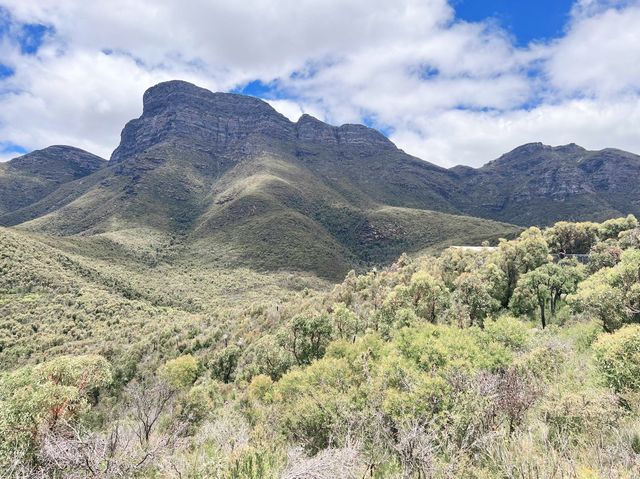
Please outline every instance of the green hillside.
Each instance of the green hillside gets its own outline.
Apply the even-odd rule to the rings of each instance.
[[[576,145],[550,147],[540,144],[524,145],[479,169],[458,167],[447,170],[405,154],[379,132],[360,125],[331,126],[305,114],[294,124],[258,98],[232,94],[214,93],[185,82],[171,81],[151,87],[144,95],[142,116],[129,122],[122,131],[121,142],[108,163],[69,147],[54,147],[17,158],[0,169],[5,186],[0,194],[0,224],[39,234],[60,237],[116,236],[123,252],[137,249],[137,245],[156,240],[167,262],[186,261],[194,255],[211,268],[245,267],[264,271],[303,272],[336,281],[353,268],[360,269],[388,263],[404,252],[436,251],[451,244],[476,245],[518,233],[516,225],[549,224],[560,219],[599,220],[640,211],[637,183],[640,179],[640,158],[617,150],[590,152]]]
[[[149,353],[144,345],[156,342],[157,354],[163,356],[187,350],[195,344],[213,344],[226,332],[237,332],[255,327],[251,324],[235,321],[235,317],[255,303],[275,301],[286,293],[310,288],[316,290],[326,288],[327,284],[311,275],[284,273],[262,274],[247,268],[210,267],[194,258],[190,261],[166,262],[171,246],[164,243],[165,237],[152,238],[150,232],[132,231],[81,238],[62,239],[36,236],[0,227],[0,315],[4,318],[0,335],[0,363],[4,369],[26,362],[38,362],[61,354],[85,352],[101,354],[118,362]]]
[[[249,269],[205,269],[197,256],[173,256],[182,246],[139,231],[61,238],[0,229],[0,362],[0,467],[19,477],[218,477],[226,479],[311,478],[321,470],[326,477],[423,478],[600,478],[631,479],[640,474],[638,442],[640,375],[637,346],[640,341],[640,231],[637,220],[631,216],[602,223],[560,223],[544,231],[533,227],[493,248],[448,249],[438,256],[402,257],[390,266],[360,274],[350,273],[333,288],[297,274],[260,275]],[[570,258],[557,263],[551,254],[590,252],[590,262],[585,266]]]
[[[52,146],[42,150],[38,150],[14,159],[5,163],[0,163],[0,218],[4,215],[26,207],[44,198],[61,186],[71,181],[85,177],[97,171],[106,165],[106,161],[96,156],[76,148],[65,146]],[[0,224],[6,224],[4,220],[0,220]]]
[[[427,248],[438,249],[454,243],[478,244],[514,234],[518,229],[508,224],[438,212],[415,207],[390,206],[377,199],[385,194],[352,184],[348,193],[346,184],[338,185],[285,148],[272,148],[259,137],[254,145],[256,152],[234,161],[239,153],[232,151],[217,159],[181,147],[160,145],[128,162],[111,165],[87,178],[66,184],[48,197],[5,218],[35,217],[17,226],[21,230],[57,236],[118,234],[122,229],[129,232],[125,237],[134,245],[145,238],[135,238],[134,230],[141,235],[162,236],[165,242],[173,241],[172,259],[195,254],[215,264],[241,266],[271,271],[280,270],[310,272],[325,278],[338,279],[351,269],[387,263],[403,252],[414,253]],[[415,204],[408,190],[404,200],[389,198],[391,204]]]

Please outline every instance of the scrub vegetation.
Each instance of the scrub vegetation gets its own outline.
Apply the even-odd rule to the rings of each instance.
[[[164,239],[120,243],[113,237],[41,237],[9,229],[0,230],[0,314],[0,469],[5,477],[114,478],[448,478],[599,479],[640,477],[640,227],[631,216],[598,223],[558,223],[544,230],[532,227],[492,248],[448,248],[437,255],[403,255],[387,268],[350,273],[335,287],[311,275],[199,266],[196,259],[167,264]]]

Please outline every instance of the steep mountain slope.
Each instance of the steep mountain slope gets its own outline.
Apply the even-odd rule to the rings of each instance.
[[[600,220],[631,213],[640,216],[640,156],[614,149],[589,151],[575,144],[551,147],[537,142],[519,147],[478,169],[456,167],[452,169],[463,188],[458,190],[452,200],[458,208],[468,214],[500,220],[522,225],[540,224],[547,225],[559,220]]]
[[[122,133],[122,140],[107,167],[90,176],[68,184],[42,200],[1,218],[1,222],[39,233],[59,235],[108,235],[124,242],[159,235],[178,245],[172,251],[174,259],[195,254],[204,261],[266,268],[311,271],[326,277],[338,277],[354,266],[390,261],[402,252],[445,246],[454,242],[481,242],[516,232],[511,225],[447,214],[459,212],[445,200],[451,175],[446,170],[408,156],[377,131],[356,124],[333,127],[305,115],[294,124],[261,100],[240,95],[213,93],[184,82],[174,81],[158,85],[145,92],[142,117],[127,123]]]
[[[82,150],[72,147],[58,145],[35,151],[7,162],[0,164],[0,216],[7,214],[28,206],[40,200],[68,182],[88,176],[105,166],[107,162],[101,158]]]

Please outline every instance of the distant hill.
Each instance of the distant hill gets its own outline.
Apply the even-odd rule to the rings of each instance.
[[[640,216],[640,156],[615,149],[606,149],[599,151],[589,151],[575,144],[553,147],[536,142],[519,147],[478,169],[458,167],[449,170],[456,175],[458,184],[463,185],[452,199],[458,208],[468,214],[500,220],[522,225],[548,225],[560,220],[602,220],[631,213]]]
[[[0,163],[0,215],[6,214],[28,206],[44,198],[65,183],[85,177],[99,170],[107,164],[105,160],[87,152],[73,147],[65,146],[51,146],[44,149],[35,151],[4,163]]]

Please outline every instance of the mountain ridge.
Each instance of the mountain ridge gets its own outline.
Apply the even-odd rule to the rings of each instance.
[[[297,122],[292,122],[266,102],[255,97],[231,93],[212,92],[184,81],[172,80],[150,88],[143,96],[143,111],[140,117],[127,123],[122,132],[120,145],[112,152],[111,161],[119,162],[128,157],[138,155],[153,145],[163,142],[170,136],[179,141],[187,137],[194,147],[208,152],[223,150],[252,135],[267,134],[270,138],[290,142],[298,140],[312,142],[318,141],[339,144],[354,144],[360,146],[396,148],[390,140],[376,130],[361,125],[349,124],[338,126],[330,125],[307,114],[302,115]]]
[[[153,86],[144,94],[142,115],[124,125],[120,143],[107,163],[104,159],[94,171],[71,177],[43,195],[35,195],[17,208],[0,210],[0,225],[16,227],[26,231],[63,236],[123,235],[128,238],[147,235],[180,238],[184,254],[199,254],[206,258],[268,269],[294,268],[337,278],[353,266],[389,262],[401,253],[441,247],[454,243],[475,244],[519,231],[512,225],[548,224],[558,219],[598,219],[630,213],[640,214],[640,198],[633,185],[640,177],[640,156],[611,149],[592,152],[573,144],[551,147],[537,143],[525,144],[476,169],[462,166],[446,169],[404,153],[379,131],[360,125],[332,126],[306,114],[293,123],[261,99],[236,94],[214,93],[183,81],[170,81]]]

